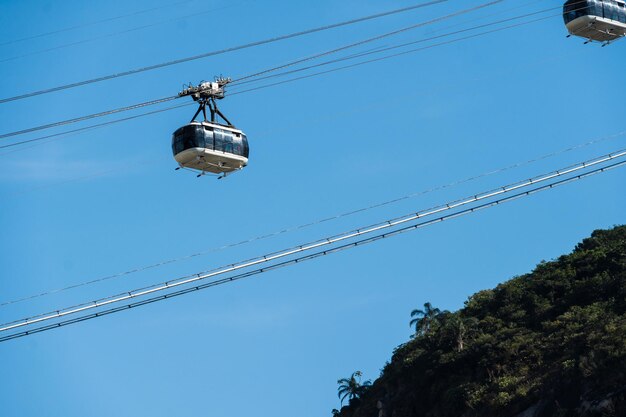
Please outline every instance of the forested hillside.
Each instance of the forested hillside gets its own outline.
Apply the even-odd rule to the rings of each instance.
[[[415,336],[394,351],[391,361],[385,365],[379,378],[370,386],[357,386],[349,404],[333,414],[343,417],[460,417],[626,416],[626,225],[611,229],[596,231],[576,247],[572,253],[538,265],[533,272],[512,279],[492,289],[481,291],[470,297],[463,308],[457,312],[419,311]]]

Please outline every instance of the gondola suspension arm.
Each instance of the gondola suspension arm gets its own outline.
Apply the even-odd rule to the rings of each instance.
[[[225,86],[232,81],[230,78],[219,77],[213,82],[201,82],[199,85],[195,86],[191,84],[178,94],[178,97],[191,96],[193,100],[199,103],[198,109],[191,120],[193,122],[202,111],[204,117],[204,121],[207,121],[206,108],[208,105],[211,116],[211,122],[216,123],[216,115],[220,117],[226,122],[228,126],[234,126],[230,122],[218,108],[216,100],[223,99],[225,96]]]

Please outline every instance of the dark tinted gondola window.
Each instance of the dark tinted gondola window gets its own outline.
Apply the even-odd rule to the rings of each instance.
[[[204,126],[204,128],[205,148],[213,150],[214,148],[214,130],[213,128],[208,126]]]
[[[214,149],[217,151],[223,151],[224,149],[224,144],[225,138],[224,131],[220,129],[214,129]]]
[[[232,153],[239,156],[243,155],[243,148],[241,136],[240,134],[236,134],[233,136],[232,149]]]
[[[233,133],[228,131],[224,131],[224,136],[223,151],[229,153],[233,153]]]
[[[600,13],[602,7],[601,2],[597,2],[593,0],[584,1],[578,0],[568,0],[564,5],[563,16],[566,24],[574,20],[579,17],[591,14],[594,15],[599,15],[595,12],[598,6],[600,9]],[[602,16],[601,12],[599,16]]]
[[[626,23],[626,10],[622,4],[618,3],[616,3],[616,8],[617,20],[622,23]]]
[[[242,155],[247,158],[248,158],[249,154],[249,147],[247,137],[245,134],[242,134],[242,147],[243,147],[242,151]]]
[[[202,126],[187,126],[185,133],[185,149],[199,147],[203,148],[205,145],[204,134]]]
[[[198,147],[204,147],[204,134],[201,126],[193,125],[187,125],[175,131],[173,135],[172,146],[173,153],[175,155],[187,149]]]
[[[613,20],[617,20],[617,16],[615,14],[615,5],[610,1],[605,1],[603,10],[605,18]]]
[[[605,2],[604,7],[604,13],[606,18],[624,23],[626,23],[626,10],[623,4],[610,0]]]
[[[231,132],[220,129],[214,129],[214,138],[215,150],[229,153],[233,153],[233,135]]]
[[[590,0],[586,3],[588,4],[588,8],[584,10],[586,14],[594,16],[603,17],[604,13],[603,8],[603,1],[599,0]]]
[[[174,155],[175,155],[183,151],[183,142],[182,144],[183,136],[183,129],[179,129],[174,132],[172,140],[172,150]]]

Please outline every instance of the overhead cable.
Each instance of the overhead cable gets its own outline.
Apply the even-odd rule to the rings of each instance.
[[[0,99],[0,104],[8,102],[68,89],[117,78],[188,62],[208,57],[267,44],[337,28],[387,16],[402,13],[446,2],[449,0],[433,0],[427,2],[385,12],[375,14],[315,28],[274,37],[241,45],[236,46],[169,61],[103,76],[95,78],[49,88],[5,98]]]
[[[59,45],[45,49],[24,53],[19,55],[0,59],[0,63],[11,61],[27,57],[67,48],[117,36],[154,27],[167,23],[197,17],[229,8],[236,5],[229,5],[199,12],[156,22],[106,34],[99,36],[86,39],[77,40],[72,42]]]
[[[337,48],[303,58],[275,67],[267,69],[243,76],[233,80],[231,84],[236,84],[245,80],[296,65],[326,56],[365,44],[373,42],[392,36],[449,19],[501,3],[503,0],[495,0],[490,2],[481,4],[477,6],[465,9],[443,16],[386,33]]]
[[[585,147],[626,135],[626,130],[614,134],[598,138],[578,144],[530,159],[459,180],[391,199],[316,220],[295,226],[284,228],[280,230],[216,247],[180,257],[169,259],[152,264],[133,268],[129,270],[62,287],[15,299],[0,302],[0,307],[18,303],[49,295],[114,279],[178,262],[236,247],[318,225],[324,223],[358,214],[438,191],[453,187],[500,173]]]
[[[106,111],[80,117],[57,122],[47,124],[16,131],[3,134],[0,135],[0,139],[24,134],[45,129],[56,127],[79,122],[122,112],[136,109],[171,101],[180,97],[178,95],[154,100],[129,106]]]
[[[260,86],[233,92],[229,95],[235,95],[242,94],[276,86],[330,73],[396,57],[407,54],[429,49],[485,35],[512,28],[523,26],[550,18],[557,15],[550,16],[516,24],[447,41],[386,56],[331,69]],[[66,135],[72,133],[117,123],[186,106],[194,105],[194,103],[169,107],[164,109],[149,112],[134,116],[102,123],[91,126],[53,134],[0,146],[0,149],[6,148]],[[393,49],[400,46],[380,48],[373,51],[368,51],[342,58],[317,64],[301,69],[292,70],[278,74],[262,77],[261,79],[285,75],[296,72],[347,60],[384,51],[384,50]],[[144,105],[150,105],[160,101],[158,100],[143,104],[131,106],[126,108],[113,110],[79,118],[80,119],[86,119],[96,117],[103,114],[111,114]],[[448,36],[449,34],[437,35],[439,36],[419,40],[403,44],[401,46],[423,42],[426,40]],[[54,123],[55,125],[71,123],[74,119],[68,121]],[[450,33],[452,34],[469,30],[475,29],[476,27]],[[20,134],[20,132],[15,132],[5,135],[10,136]],[[46,125],[35,129],[45,129]],[[243,84],[251,81],[244,81]],[[511,20],[516,18],[506,19]],[[485,26],[489,24],[479,26]]]
[[[390,32],[371,38],[318,54],[289,63],[254,74],[243,77],[238,80],[233,81],[233,83],[263,74],[274,71],[328,55],[349,49],[409,30],[413,29],[437,22],[499,3],[504,0],[496,0],[490,3],[486,3],[469,9],[465,9],[454,13],[414,25],[398,30]],[[51,123],[8,133],[0,134],[0,139],[20,135],[27,133],[74,123],[98,117],[106,116],[112,114],[161,103],[179,98],[179,96],[173,96],[160,99],[94,114],[58,122]],[[439,0],[443,2],[448,0]]]
[[[50,139],[83,131],[90,130],[109,125],[135,119],[142,117],[160,113],[171,110],[183,107],[187,107],[195,104],[194,102],[177,105],[140,114],[96,124],[63,132],[43,136],[0,146],[1,149],[12,147],[29,143]],[[2,155],[7,153],[3,153]]]
[[[367,64],[396,57],[402,55],[416,52],[457,42],[477,37],[512,28],[531,24],[554,16],[537,19],[484,32],[436,44],[399,53],[344,66],[289,79],[229,93],[230,96],[237,95],[305,79]],[[368,51],[351,55],[346,57],[313,65],[304,69],[309,69],[329,64],[359,57],[373,53],[379,52],[388,49],[384,47]],[[13,143],[6,145],[0,146],[0,149],[24,144],[64,135],[84,129],[76,129],[68,131]],[[150,112],[135,116],[95,125],[94,126],[102,126],[132,119],[178,108],[184,107],[179,105],[171,107],[155,112]],[[260,79],[284,75],[300,71],[299,69],[264,77]],[[423,42],[431,38],[427,38],[407,43],[411,44]],[[443,34],[432,38],[439,38],[449,35],[448,34]],[[475,29],[476,27],[462,30],[462,31]],[[244,84],[251,81],[245,81],[240,84]]]
[[[7,133],[0,135],[0,139],[19,135],[31,132],[64,125],[78,122],[94,118],[161,103],[179,98],[178,96],[174,96],[107,111],[81,117]],[[236,95],[298,80],[335,71],[389,58],[424,49],[427,49],[470,38],[514,27],[520,26],[535,22],[531,21],[466,37],[455,40],[433,45],[427,47],[409,51],[386,57],[376,59],[331,70],[266,85],[232,93],[229,95]],[[334,53],[339,51],[358,46],[368,42],[373,38],[370,39],[305,58],[273,68],[264,70],[256,74],[264,74],[299,63],[324,56],[330,53]],[[395,48],[384,47],[353,55],[330,62],[337,62],[384,51]],[[423,25],[462,13],[466,13],[477,8],[462,10],[456,13],[418,24]],[[233,82],[233,84],[239,81],[250,78],[252,76],[247,76]],[[323,63],[306,68],[311,68],[329,64]],[[488,3],[485,5],[478,6],[476,8],[485,7],[495,3]],[[426,40],[419,40],[407,44],[423,42]],[[447,36],[448,35],[440,35],[431,39]],[[28,141],[16,143],[18,144],[28,142]],[[470,28],[462,31],[472,30]],[[481,24],[479,27],[486,26]],[[296,69],[294,72],[301,71]],[[499,2],[504,0],[496,0]]]
[[[547,181],[620,158],[624,158],[626,154],[626,149],[624,149],[539,176],[527,180],[504,186],[482,193],[477,194],[439,206],[400,217],[319,240],[237,263],[218,268],[214,270],[192,275],[115,295],[47,313],[18,320],[0,325],[0,332],[6,331],[50,320],[56,319],[135,298],[190,284],[224,274],[252,267],[307,251],[334,244],[386,229],[394,227],[426,217],[512,192],[538,183]]]
[[[320,63],[283,72],[276,74],[272,74],[263,76],[259,76],[253,79],[237,80],[232,82],[237,86],[257,82],[267,79],[286,75],[332,64],[393,50],[412,45],[439,39],[488,27],[541,14],[553,9],[552,8],[508,18],[454,31],[428,37],[413,41],[391,46],[378,48],[376,50],[366,51],[348,56],[338,58]],[[533,23],[554,17],[555,15],[549,16],[513,25],[502,27],[492,31],[488,31],[461,38],[454,39],[453,42],[456,42],[492,33],[496,31],[500,31]],[[448,43],[437,43],[424,48],[410,50],[403,53],[408,53],[444,45]],[[389,55],[382,59],[388,59],[397,55]],[[263,71],[264,73],[273,72],[273,69]],[[362,64],[372,62],[366,60]]]
[[[99,20],[80,24],[34,35],[15,39],[3,42],[0,42],[0,46],[16,43],[43,37],[74,30],[90,26],[97,24],[104,23],[138,15],[147,13],[161,9],[179,5],[193,1],[194,0],[185,0],[165,5],[137,11],[129,13]]]
[[[318,76],[356,67],[397,57],[454,43],[490,34],[509,29],[523,26],[534,23],[554,17],[555,16],[548,16],[529,21],[490,30],[446,41],[441,42],[426,46],[367,60],[360,62],[313,73],[297,77],[233,92],[229,94],[231,96],[273,87]],[[325,65],[323,62],[322,64],[313,65],[309,68]],[[337,62],[348,60],[346,59],[336,59]],[[293,72],[299,72],[295,69],[294,71],[286,72],[283,75]],[[418,43],[423,41],[419,40],[411,43]],[[370,55],[370,53],[364,53],[361,55]],[[437,38],[445,36],[440,34]]]
[[[626,165],[626,160],[602,167],[525,191],[488,202],[423,222],[404,226],[394,230],[365,238],[284,261],[271,264],[260,268],[202,284],[193,286],[150,298],[84,315],[10,334],[0,337],[0,343],[10,340],[73,324],[148,304],[239,280],[313,259],[371,243],[448,220],[477,212],[481,210],[493,207],[543,191],[551,189]]]
[[[230,93],[236,95],[250,92],[317,76],[392,58],[465,40],[509,29],[526,25],[551,18],[557,15],[553,15],[541,18],[467,36],[390,55],[311,74]],[[386,48],[379,48],[373,51],[369,51],[299,69],[289,71],[279,74],[262,77],[261,79],[276,77],[313,68],[381,52],[456,34],[504,22],[542,13],[552,9],[545,10],[503,20],[457,31]],[[174,96],[147,102],[76,118],[44,125],[0,135],[0,139],[77,122],[160,103],[178,98]],[[0,149],[40,140],[55,136],[60,136],[67,133],[62,133],[51,135],[1,146]],[[302,62],[313,58],[309,57],[271,69],[265,70],[257,74],[272,72],[279,69],[294,65],[298,62]],[[99,126],[136,118],[135,116],[98,125]],[[238,79],[242,84],[256,80]],[[173,106],[166,110],[182,107],[183,106]],[[156,111],[143,114],[148,115],[161,111]],[[78,129],[71,132],[83,129]]]

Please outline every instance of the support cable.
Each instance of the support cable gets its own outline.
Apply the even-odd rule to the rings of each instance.
[[[202,284],[120,306],[38,327],[6,335],[0,337],[0,343],[10,340],[73,324],[152,303],[243,279],[249,277],[299,263],[367,244],[415,230],[448,220],[477,212],[481,210],[493,207],[543,191],[551,189],[626,165],[626,160],[580,174],[512,195],[430,220],[406,226],[387,232],[306,255],[297,258],[276,263],[260,268]]]
[[[6,306],[65,291],[114,279],[155,268],[236,247],[285,234],[368,211],[438,191],[454,187],[466,183],[497,174],[585,147],[626,135],[626,130],[615,134],[598,138],[521,162],[510,165],[442,185],[437,186],[424,190],[370,205],[295,226],[289,227],[273,232],[197,252],[192,254],[166,260],[156,263],[135,268],[125,271],[82,282],[16,299],[0,302],[0,308]]]
[[[234,80],[232,84],[237,86],[282,76],[336,63],[381,53],[397,49],[416,44],[427,42],[492,26],[537,15],[553,9],[546,9],[540,11],[512,17],[467,28],[419,39],[418,40],[391,46],[379,48],[371,51],[366,51],[348,56],[326,61],[324,62],[279,73],[262,76],[252,79],[242,79]],[[431,48],[492,33],[533,23],[554,17],[559,15],[551,15],[549,16],[499,28],[493,30],[455,39],[453,41],[431,45],[425,48],[421,48],[403,52],[403,54]],[[387,59],[398,55],[389,55],[378,60]],[[273,68],[262,72],[274,72]],[[373,61],[366,61],[360,64],[368,63]]]
[[[79,132],[98,128],[113,124],[135,119],[176,109],[196,105],[195,101],[190,103],[187,103],[169,107],[140,114],[119,119],[108,121],[80,128],[73,129],[68,131],[51,134],[5,145],[1,145],[0,149],[2,149],[40,141],[47,139],[52,139],[57,137]],[[10,152],[0,154],[0,155],[4,155]]]
[[[258,90],[315,76],[337,71],[391,58],[464,40],[508,29],[525,25],[549,18],[554,16],[549,16],[480,33],[436,44],[370,60],[337,68],[308,75],[235,92],[229,95],[236,95]],[[67,120],[7,133],[0,135],[0,139],[11,137],[45,129],[56,127],[117,113],[157,104],[173,100],[180,97],[174,96],[102,112]],[[480,25],[475,27],[411,42],[396,46],[381,48],[314,65],[301,69],[293,70],[280,74],[267,76],[262,78],[269,78],[288,74],[347,60],[382,52],[413,44],[435,39],[499,23],[533,15],[545,12],[541,11],[518,17],[514,17],[493,23]],[[281,66],[264,70],[256,74],[264,74],[318,57],[325,55],[329,52],[325,52],[320,54],[301,59]],[[17,142],[9,145],[1,146],[0,149],[34,141],[41,140],[40,138]],[[249,80],[250,75],[232,82],[233,85],[238,81],[244,83],[257,80]],[[333,53],[347,48],[343,47],[333,50]],[[352,44],[346,47],[359,46],[356,44]],[[49,137],[44,135],[44,139]]]
[[[180,97],[176,96],[172,96],[170,97],[162,98],[125,107],[115,109],[92,114],[62,121],[47,124],[29,128],[0,135],[0,139],[11,137],[45,129],[62,126],[83,121],[118,113],[145,107],[171,101]]]
[[[453,13],[405,27],[397,30],[385,33],[337,48],[303,58],[278,66],[240,77],[240,78],[233,80],[232,84],[234,84],[272,72],[276,71],[326,56],[352,48],[383,39],[392,36],[449,19],[485,8],[493,6],[500,3],[505,0],[495,0],[490,2],[481,4],[477,6],[461,10]]]
[[[354,43],[294,61],[289,63],[240,78],[238,81],[248,79],[284,68],[332,54],[369,43],[416,28],[431,24],[460,15],[497,4],[504,0],[496,0],[494,1],[477,6],[423,22],[404,28]],[[8,133],[0,134],[0,139],[3,139],[45,129],[61,126],[121,112],[157,104],[173,100],[179,98],[179,96],[172,96],[112,110],[102,112],[58,122],[51,123]],[[437,0],[440,1],[448,1],[446,0]]]
[[[8,62],[27,57],[38,55],[45,53],[93,42],[150,28],[164,24],[187,19],[200,17],[204,15],[239,5],[235,4],[194,13],[161,21],[135,27],[86,39],[82,39],[45,49],[24,53],[20,55],[0,59],[0,63]]]
[[[272,43],[337,28],[387,16],[402,13],[446,2],[449,0],[434,0],[398,9],[367,16],[297,32],[278,36],[245,44],[178,59],[125,71],[77,82],[31,92],[11,97],[0,99],[0,104],[13,101],[73,88],[103,81],[135,74],[153,70],[222,54]]]
[[[90,26],[102,23],[110,22],[128,17],[131,17],[170,7],[176,6],[193,1],[194,0],[184,0],[160,6],[141,10],[129,13],[124,15],[120,15],[99,20],[80,24],[33,35],[32,35],[3,42],[0,42],[0,46],[16,43],[66,32]]]
[[[261,74],[268,73],[294,65],[308,59],[306,58],[279,66],[261,71],[256,73],[257,77],[251,80],[247,80],[253,75],[246,76],[233,80],[232,85],[239,85],[288,74],[347,60],[378,53],[432,40],[463,33],[474,30],[540,14],[561,8],[563,7],[559,6],[500,20],[434,36],[405,43],[394,46],[381,48],[375,51],[367,51],[347,57],[340,58],[313,65],[300,69],[284,72],[280,74],[260,77]],[[352,65],[293,79],[297,80],[340,70],[395,57],[406,54],[449,44],[497,32],[530,24],[560,16],[562,16],[562,12],[544,17],[483,32],[427,46],[422,48],[414,49],[376,59],[366,61]],[[582,0],[574,4],[581,3],[586,5],[580,8],[573,9],[572,12],[587,9],[586,0]],[[232,95],[267,87],[260,87],[258,88],[230,93]],[[275,83],[267,86],[274,86],[282,83]]]
[[[446,45],[490,34],[509,29],[527,25],[551,18],[557,15],[544,17],[525,22],[523,22],[470,35],[459,38],[441,42],[418,48],[408,50],[385,56],[351,64],[293,78],[246,89],[230,93],[230,96],[247,93],[297,81],[356,67],[405,55]],[[415,41],[411,43],[418,43],[421,41]],[[361,55],[369,55],[367,52]],[[319,64],[315,66],[321,66],[324,64]],[[282,75],[285,75],[290,72],[286,72]],[[437,37],[443,37],[441,35]],[[298,72],[296,70],[292,72]]]
[[[229,95],[237,95],[309,78],[384,60],[416,52],[446,45],[490,34],[497,32],[538,22],[557,16],[557,14],[499,28],[455,39],[397,53],[315,73],[234,92]],[[484,27],[538,14],[550,9],[545,10],[503,20],[432,37],[410,42],[395,46],[387,47],[352,55],[294,70],[267,76],[252,80],[241,81],[243,77],[238,80],[241,84],[284,75],[348,60],[379,53],[398,48],[473,30],[479,28]],[[174,96],[138,104],[85,116],[26,129],[0,135],[0,139],[6,138],[45,129],[69,124],[152,105],[173,100],[180,97]],[[31,140],[21,141],[0,147],[0,149],[43,139],[37,138]],[[310,57],[274,68],[284,68],[309,59]],[[272,72],[276,69],[267,69],[257,74]],[[43,136],[44,139],[56,135]],[[182,106],[175,106],[171,108],[177,108]]]
[[[22,319],[0,325],[0,332],[51,320],[147,295],[203,280],[224,274],[255,266],[293,255],[333,244],[407,223],[425,217],[430,216],[514,191],[542,182],[547,181],[620,158],[626,157],[626,149],[583,162],[520,182],[500,187],[440,206],[393,219],[363,228],[354,230],[313,242],[283,250],[204,272],[183,277],[151,286],[125,292],[120,294],[43,314]]]

